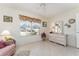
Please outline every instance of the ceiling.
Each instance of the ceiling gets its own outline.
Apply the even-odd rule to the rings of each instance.
[[[46,17],[55,16],[55,15],[69,10],[79,7],[79,4],[77,3],[0,3],[0,6],[10,7],[11,8],[18,9],[30,12],[40,16]]]

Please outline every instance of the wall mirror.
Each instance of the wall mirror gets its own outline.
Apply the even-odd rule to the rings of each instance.
[[[75,23],[75,19],[69,19],[68,23],[69,22],[71,24]]]

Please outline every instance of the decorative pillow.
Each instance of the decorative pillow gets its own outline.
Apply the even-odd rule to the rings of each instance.
[[[13,40],[13,37],[9,35],[10,36],[4,36],[4,37],[6,41]]]
[[[8,36],[1,36],[0,39],[0,47],[2,48],[9,45],[14,44],[16,44],[16,42],[12,36],[10,35],[6,35]]]
[[[7,46],[15,43],[14,42],[13,40],[9,40],[5,42],[5,45]]]
[[[2,40],[0,40],[0,49],[5,47],[5,42]]]

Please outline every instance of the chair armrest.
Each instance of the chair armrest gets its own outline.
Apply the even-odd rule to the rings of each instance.
[[[14,52],[15,54],[16,49],[16,45],[15,44],[11,44],[11,45],[5,47],[1,49],[0,50],[0,56],[9,56],[13,54]]]

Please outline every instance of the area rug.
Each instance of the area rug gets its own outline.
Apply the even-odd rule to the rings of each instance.
[[[21,50],[17,52],[16,52],[14,56],[29,56],[30,55],[30,51],[26,50]]]

